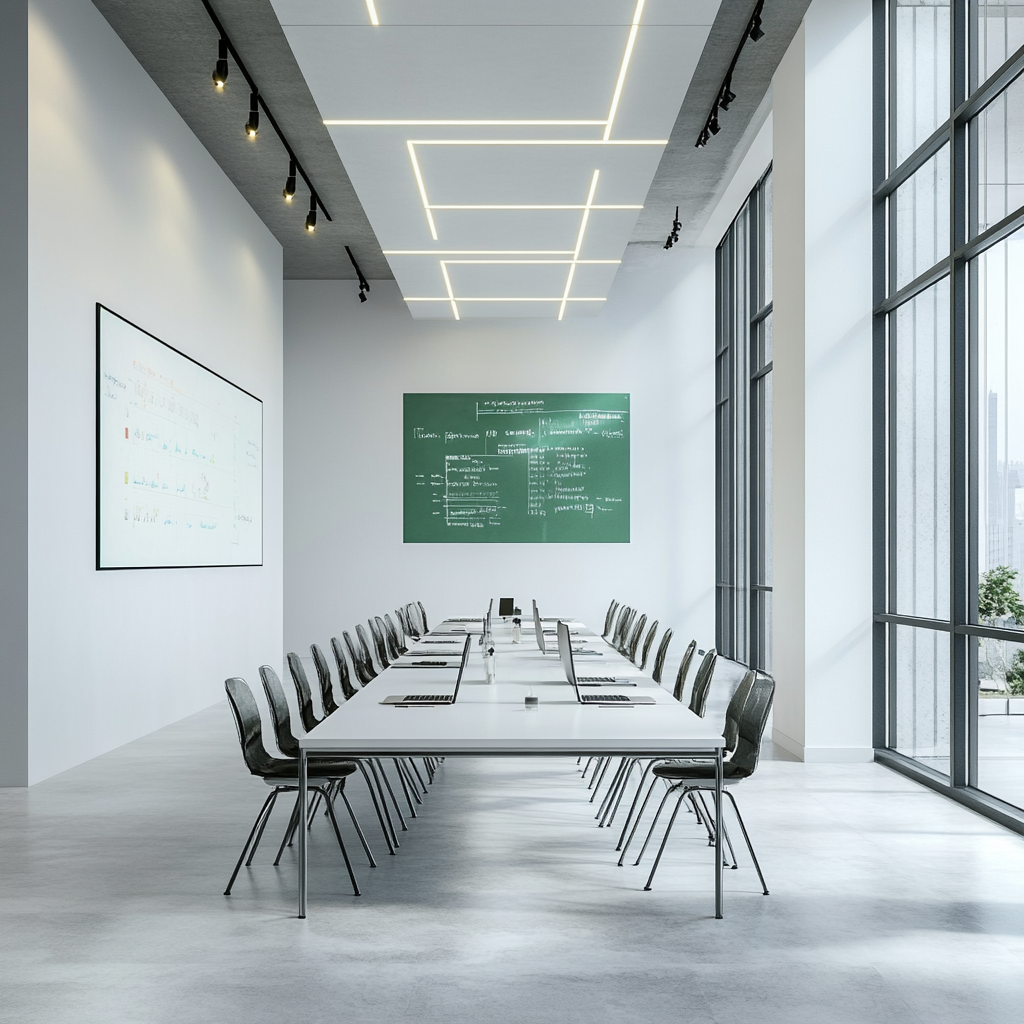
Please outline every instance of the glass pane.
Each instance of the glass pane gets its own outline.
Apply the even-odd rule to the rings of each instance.
[[[972,90],[987,80],[1024,42],[1024,7],[1019,0],[971,0],[971,33],[973,53],[972,72]]]
[[[971,638],[978,668],[978,748],[977,752],[978,788],[1019,807],[1024,807],[1024,644],[984,638]]]
[[[1024,623],[1024,554],[1024,289],[1024,232],[1019,232],[986,251],[972,263],[971,272],[977,310],[978,364],[977,428],[978,456],[978,620],[997,625]],[[1005,673],[997,671],[992,674],[999,687],[1005,680]]]
[[[895,141],[893,167],[903,161],[949,117],[949,0],[897,0],[895,7],[894,72]]]
[[[933,266],[949,254],[949,148],[948,143],[906,182],[897,189],[895,194],[896,224],[893,243],[895,250],[895,290],[899,289]]]
[[[949,613],[949,291],[947,278],[892,313],[894,370],[891,384],[895,405],[892,427],[895,514],[893,519],[891,543],[895,554],[896,612],[945,620]]]
[[[761,237],[763,248],[763,279],[761,283],[759,309],[763,307],[772,300],[772,176],[769,172],[763,186],[763,201],[761,205],[763,212],[763,228]]]
[[[983,110],[972,122],[972,153],[976,154],[976,193],[972,207],[972,237],[1024,205],[1024,78],[1019,78]]]
[[[896,688],[896,750],[948,775],[949,771],[949,718],[950,696],[949,657],[949,633],[940,631],[901,626],[891,627],[890,637],[893,672],[891,682]]]

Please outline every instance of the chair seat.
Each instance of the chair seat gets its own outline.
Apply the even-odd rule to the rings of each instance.
[[[658,777],[676,781],[692,780],[696,782],[715,782],[715,767],[712,762],[682,761],[661,764],[654,767],[653,774]],[[751,772],[740,766],[726,762],[723,766],[723,779],[724,783],[737,782],[750,776]]]
[[[353,774],[358,770],[357,763],[350,761],[321,760],[310,757],[308,761],[308,775],[310,779],[334,779],[343,778]],[[272,783],[283,780],[298,780],[298,762],[291,759],[275,759],[273,764],[261,773],[265,780]]]

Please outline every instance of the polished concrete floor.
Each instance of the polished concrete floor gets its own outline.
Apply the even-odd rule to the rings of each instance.
[[[877,765],[807,765],[769,757],[737,792],[771,888],[763,897],[746,855],[726,877],[726,919],[713,920],[711,852],[690,817],[681,822],[652,892],[643,892],[644,868],[616,867],[611,832],[596,829],[577,766],[566,759],[448,760],[394,857],[388,857],[359,784],[351,787],[380,866],[371,871],[343,821],[364,895],[352,897],[332,837],[319,817],[312,834],[310,916],[296,920],[294,853],[275,870],[269,842],[228,899],[220,894],[266,788],[245,773],[226,705],[219,705],[29,789],[0,791],[0,1019],[11,1024],[261,1024],[265,1022],[581,1022],[785,1022],[789,1024],[924,1022],[1019,1024],[1024,1017],[1024,840]],[[281,836],[283,809],[267,837]]]

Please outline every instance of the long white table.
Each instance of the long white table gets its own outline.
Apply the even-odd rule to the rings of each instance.
[[[487,684],[481,649],[473,636],[470,658],[455,706],[396,706],[379,704],[390,694],[450,693],[458,668],[389,668],[300,740],[298,856],[299,862],[299,918],[307,916],[307,756],[327,754],[347,758],[433,756],[559,756],[702,757],[714,761],[716,769],[715,917],[723,917],[722,794],[722,764],[724,737],[580,623],[572,626],[588,649],[602,651],[602,656],[578,656],[577,675],[612,675],[636,681],[636,687],[586,687],[583,693],[614,692],[655,697],[656,704],[610,707],[579,705],[556,653],[540,654],[532,629],[523,631],[522,644],[512,644],[510,627],[494,622],[496,648],[495,683]],[[409,649],[427,651],[414,659],[439,658],[447,648],[432,644]],[[427,638],[441,640],[436,631],[458,628],[462,624],[448,619]],[[540,699],[536,707],[526,707],[524,697],[531,692]],[[460,657],[461,641],[450,648]]]

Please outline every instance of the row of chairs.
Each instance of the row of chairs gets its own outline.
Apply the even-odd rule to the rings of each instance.
[[[299,748],[285,692],[275,669],[264,664],[259,671],[281,757],[269,753],[263,739],[259,707],[248,684],[240,676],[225,680],[225,687],[249,773],[263,779],[272,789],[254,823],[224,893],[229,895],[242,864],[250,866],[277,800],[283,792],[297,792]],[[394,854],[399,846],[398,831],[408,831],[408,825],[394,786],[381,758],[350,760],[333,757],[309,757],[308,774],[311,794],[310,825],[321,801],[332,824],[355,895],[360,893],[335,813],[335,800],[341,797],[371,868],[377,865],[345,791],[345,780],[359,771],[366,784],[389,854]],[[360,686],[365,686],[406,648],[405,637],[418,637],[428,630],[425,610],[420,602],[408,604],[394,614],[402,630],[389,615],[368,620],[378,660],[375,664],[366,632],[357,624],[355,642],[347,631],[343,631],[344,643]],[[320,646],[314,643],[310,649],[318,680],[322,714],[318,714],[302,658],[292,651],[285,658],[295,688],[301,729],[309,732],[341,707],[328,660]],[[422,758],[426,779],[412,758],[390,758],[410,816],[416,818],[415,804],[421,804],[429,784],[433,782],[438,761],[432,758]],[[330,643],[338,673],[341,704],[358,693],[340,640],[333,636]],[[278,865],[285,847],[292,844],[300,816],[297,798],[273,864]]]
[[[610,827],[627,791],[635,769],[640,768],[640,779],[616,845],[621,866],[656,786],[661,782],[667,787],[635,864],[639,864],[650,843],[663,809],[674,794],[677,799],[645,888],[649,890],[681,807],[686,804],[706,831],[710,845],[714,843],[714,819],[705,800],[705,793],[714,791],[714,766],[705,761],[664,758],[646,759],[624,757],[619,760],[596,816],[599,826]],[[774,693],[774,679],[764,673],[749,669],[730,700],[724,721],[725,759],[723,782],[766,896],[769,892],[731,787],[754,773]],[[607,643],[644,669],[658,623],[656,621],[641,644],[647,617],[613,600],[606,614],[603,636]],[[704,717],[718,653],[712,648],[706,652],[697,670],[690,693],[689,709],[700,717]],[[614,759],[592,759],[584,768],[584,777],[591,768],[591,803],[596,797]],[[688,646],[681,661],[673,689],[675,699],[682,701],[696,646],[695,639]],[[672,631],[666,629],[652,675],[659,684]],[[734,869],[739,865],[726,827],[722,836]],[[651,783],[643,797],[648,777]]]

